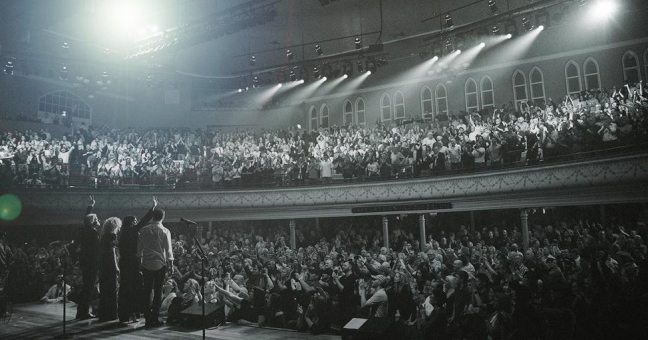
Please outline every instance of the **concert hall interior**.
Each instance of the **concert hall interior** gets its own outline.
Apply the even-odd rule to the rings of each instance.
[[[3,0],[0,9],[0,339],[101,338],[128,339],[431,339],[458,340],[641,339],[648,333],[648,88],[648,0],[53,0],[43,1]]]

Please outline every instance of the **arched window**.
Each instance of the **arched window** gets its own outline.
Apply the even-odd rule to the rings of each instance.
[[[536,66],[531,71],[529,76],[530,84],[531,98],[533,103],[537,105],[545,102],[545,95],[544,76],[542,70]]]
[[[572,94],[577,94],[581,92],[582,88],[579,65],[575,61],[570,60],[565,67],[565,74],[567,93],[571,95]]]
[[[432,91],[426,86],[424,86],[421,90],[420,96],[421,104],[421,109],[422,117],[425,118],[433,118],[433,102]]]
[[[310,125],[310,130],[313,131],[318,129],[319,125],[319,119],[317,111],[315,107],[316,106],[311,106],[310,111],[309,109]]]
[[[435,90],[436,106],[436,112],[439,114],[443,113],[448,114],[447,91],[446,87],[442,84],[438,84]]]
[[[513,75],[513,82],[512,80],[513,85],[514,101],[515,101],[516,109],[520,109],[520,104],[528,102],[528,95],[526,81],[526,77],[524,73],[520,70],[516,70]]]
[[[465,84],[466,111],[469,113],[479,109],[477,85],[475,81],[471,78],[468,78]]]
[[[403,94],[399,91],[396,91],[393,97],[394,105],[394,118],[397,119],[401,119],[405,118],[405,105],[404,98]]]
[[[592,89],[597,89],[601,88],[600,76],[599,69],[599,65],[597,61],[592,57],[590,57],[585,60],[583,67],[584,77],[585,83],[585,87],[587,90]]]
[[[320,127],[323,128],[328,128],[329,126],[329,109],[327,105],[323,103],[320,109]]]
[[[381,110],[381,119],[382,121],[386,121],[391,120],[391,99],[387,93],[385,93],[381,98],[380,104]]]
[[[623,68],[624,79],[630,84],[638,82],[641,78],[640,72],[639,59],[636,53],[632,51],[626,51],[623,56],[622,60]]]
[[[89,122],[91,118],[91,110],[89,106],[77,96],[67,91],[58,91],[42,96],[39,100],[39,118],[46,122],[50,122],[57,121],[63,117],[67,117],[73,121]]]
[[[357,124],[362,126],[366,125],[365,108],[365,100],[361,97],[360,97],[356,99],[355,107],[356,105],[356,114]]]
[[[353,124],[353,106],[350,100],[346,99],[344,102],[343,107],[343,123],[345,126],[348,125]]]
[[[495,108],[494,99],[494,89],[492,79],[488,76],[484,76],[481,80],[480,84],[481,96],[482,109],[487,109],[491,111]]]

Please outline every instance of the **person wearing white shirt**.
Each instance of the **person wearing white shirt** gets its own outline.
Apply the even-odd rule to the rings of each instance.
[[[169,230],[163,226],[162,222],[165,216],[164,210],[160,209],[153,210],[151,223],[141,229],[138,238],[138,255],[140,259],[141,267],[143,274],[144,294],[150,298],[145,299],[144,308],[147,327],[157,327],[162,325],[158,319],[161,302],[162,287],[165,273],[168,267],[170,274],[173,274],[173,255],[171,241],[171,236]],[[153,300],[150,299],[151,292],[153,292]]]

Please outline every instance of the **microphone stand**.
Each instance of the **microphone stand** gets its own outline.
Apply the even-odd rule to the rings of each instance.
[[[67,296],[66,283],[67,261],[67,257],[69,256],[69,252],[67,248],[68,244],[67,244],[62,247],[61,255],[62,269],[62,278],[63,300],[63,313],[62,330],[62,334],[56,338],[63,339],[70,338],[70,335],[66,334],[66,318]]]
[[[199,242],[194,234],[194,241],[197,246],[198,256],[201,261],[201,272],[202,282],[201,286],[202,322],[202,336],[203,340],[205,339],[206,326],[205,317],[205,295],[204,291],[206,282],[205,281],[205,263],[207,259],[206,255]]]

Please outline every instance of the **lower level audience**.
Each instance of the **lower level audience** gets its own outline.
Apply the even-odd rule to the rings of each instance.
[[[646,305],[648,301],[646,225],[604,225],[579,221],[531,227],[530,247],[522,249],[521,233],[513,226],[483,227],[475,230],[454,226],[452,233],[441,230],[430,236],[422,248],[412,234],[403,227],[391,230],[391,248],[383,247],[381,231],[367,221],[360,224],[351,221],[323,227],[319,232],[313,227],[297,228],[297,249],[289,249],[287,228],[275,226],[256,228],[239,221],[220,226],[198,238],[208,257],[208,265],[203,279],[192,236],[175,230],[173,242],[177,268],[163,287],[162,315],[167,315],[167,323],[182,323],[181,311],[202,300],[201,284],[205,281],[204,300],[220,307],[226,321],[255,323],[261,326],[284,327],[312,333],[338,332],[352,317],[378,318],[388,325],[392,339],[566,339],[629,338],[645,329]],[[10,296],[15,300],[40,298],[50,285],[59,281],[61,246],[58,242],[42,248],[31,246],[10,247],[2,240],[2,249],[8,274],[6,288]],[[79,286],[78,277],[73,270],[67,281],[72,286],[71,299]],[[36,285],[30,290],[25,288],[25,283]]]

